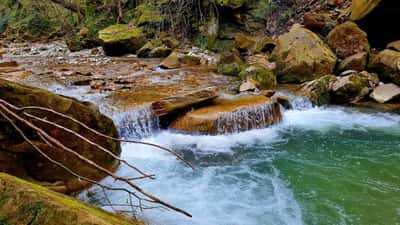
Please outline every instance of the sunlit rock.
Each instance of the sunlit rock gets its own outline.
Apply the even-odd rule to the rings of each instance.
[[[392,83],[388,83],[390,84],[384,84],[380,85],[374,89],[370,96],[372,98],[376,101],[380,103],[384,103],[388,102],[392,100],[399,99],[400,97],[400,87]]]
[[[276,123],[281,120],[281,113],[278,103],[264,96],[256,95],[244,95],[246,96],[218,98],[211,105],[200,108],[187,113],[173,122],[170,127],[170,128],[182,131],[197,133],[217,135],[216,134],[236,132],[265,127]]]

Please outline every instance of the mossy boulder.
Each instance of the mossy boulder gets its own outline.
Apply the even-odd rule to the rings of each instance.
[[[111,119],[101,114],[95,106],[90,103],[81,102],[75,99],[57,95],[42,89],[31,87],[0,79],[0,94],[1,98],[19,107],[26,106],[35,106],[46,107],[74,118],[82,122],[93,129],[106,135],[114,137],[118,137],[118,132]],[[23,166],[28,176],[36,180],[50,182],[62,181],[65,186],[67,192],[73,192],[79,190],[87,185],[87,183],[78,181],[78,179],[63,169],[52,163],[37,152],[11,127],[11,125],[1,118],[0,135],[5,138],[0,139],[0,151],[6,151],[14,154],[16,158]],[[40,123],[36,121],[35,124],[69,148],[90,160],[107,169],[114,170],[118,166],[118,162],[111,156],[65,131],[44,123]],[[107,175],[80,160],[74,155],[54,146],[49,146],[43,142],[29,127],[21,126],[27,136],[49,156],[65,165],[75,172],[92,179],[98,180],[103,178]],[[46,112],[36,110],[31,112],[37,116],[46,119],[70,129],[108,149],[116,155],[119,155],[121,150],[118,142],[113,141],[103,138],[99,138],[90,131],[62,117]],[[7,173],[15,174],[12,170]]]
[[[333,83],[337,82],[337,77],[333,75],[326,75],[318,79],[308,82],[303,85],[301,89],[301,93],[302,93],[308,97],[315,105],[325,105],[331,103],[330,91],[331,92],[332,91]]]
[[[221,57],[217,65],[217,72],[225,75],[236,76],[240,74],[245,65],[242,59],[238,55],[233,52],[226,52],[221,54]]]
[[[400,85],[400,52],[395,51],[391,50],[384,50],[376,54],[372,54],[368,65],[371,71],[378,73],[380,79],[384,82],[390,83],[391,82]]]
[[[360,73],[356,73],[341,77],[335,82],[333,83],[331,96],[332,98],[332,102],[338,104],[344,104],[356,102],[362,99],[370,93],[375,87],[379,82],[379,80],[376,74],[371,74],[367,72],[362,72]]]
[[[179,61],[183,64],[191,66],[200,65],[201,63],[201,58],[200,58],[196,56],[186,54],[184,55],[183,56],[179,58]]]
[[[133,54],[144,45],[145,45],[147,40],[145,36],[140,28],[136,28],[130,25],[126,24],[115,24],[117,25],[112,25],[100,31],[99,32],[99,39],[104,50],[107,55],[115,56],[122,55],[129,53]]]
[[[363,52],[350,56],[346,58],[342,61],[340,63],[338,66],[338,72],[342,72],[348,70],[363,71],[366,67],[367,66],[368,54],[367,52]]]
[[[272,54],[272,58],[276,61],[277,65],[276,73],[278,82],[285,83],[298,83],[313,80],[327,74],[331,74],[335,67],[337,59],[335,55],[325,43],[314,33],[308,30],[297,24],[291,28],[289,32],[280,36],[278,40],[278,43]]]
[[[263,89],[267,89],[274,88],[277,84],[276,77],[273,71],[269,70],[266,68],[262,66],[252,65],[243,70],[239,75],[242,80],[246,80],[250,79],[256,82],[257,86]]]
[[[153,41],[154,42],[149,41],[141,48],[137,51],[137,56],[140,58],[162,58],[166,57],[172,53],[172,49],[168,47],[161,44],[161,42],[157,42]]]
[[[144,225],[141,222],[112,214],[68,196],[53,192],[43,187],[0,172],[0,224],[20,224],[43,225],[69,225],[73,224],[98,225]]]
[[[172,52],[171,54],[160,63],[160,67],[166,69],[175,69],[180,67],[181,65],[179,61],[178,54],[177,52]]]
[[[370,52],[370,47],[367,35],[367,33],[360,29],[356,23],[349,21],[335,27],[328,35],[327,40],[328,44],[337,55],[341,58],[345,58],[361,52]]]

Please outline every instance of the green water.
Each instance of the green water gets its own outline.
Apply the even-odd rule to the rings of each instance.
[[[196,166],[195,172],[187,168],[170,156],[138,145],[124,145],[122,157],[133,163],[146,171],[152,171],[158,176],[156,181],[139,183],[143,188],[167,201],[192,213],[194,218],[187,218],[171,211],[149,210],[140,216],[154,225],[336,225],[340,224],[357,225],[393,225],[400,224],[400,115],[395,114],[363,112],[354,109],[330,107],[285,111],[283,123],[269,128],[228,135],[210,136],[187,135],[169,131],[157,132],[144,140],[167,146],[180,151]],[[126,196],[120,193],[110,193],[110,198],[115,202],[126,202]],[[133,176],[132,172],[126,168],[120,168],[118,173],[125,176]],[[101,191],[97,191],[97,199],[89,201],[100,203],[106,201],[101,198]],[[111,184],[114,184],[112,180],[105,180]]]

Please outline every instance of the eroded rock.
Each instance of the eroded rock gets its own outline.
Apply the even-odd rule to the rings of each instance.
[[[221,133],[226,133],[242,131],[256,128],[260,128],[268,126],[278,122],[281,120],[281,114],[279,104],[264,96],[258,95],[247,95],[243,96],[228,98],[219,98],[213,101],[211,105],[200,108],[187,113],[170,124],[170,128],[183,131],[190,132],[215,135]]]

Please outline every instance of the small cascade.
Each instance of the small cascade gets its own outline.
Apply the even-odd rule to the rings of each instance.
[[[309,109],[313,107],[313,105],[311,101],[308,97],[302,96],[294,96],[294,97],[290,99],[291,104],[293,108],[293,109],[298,110],[302,110]]]
[[[263,128],[276,123],[281,120],[280,106],[276,103],[271,103],[269,102],[243,108],[230,113],[223,113],[217,120],[217,134],[230,133],[234,133],[247,130],[254,129]]]
[[[159,121],[157,116],[153,112],[150,106],[144,106],[146,107],[137,108],[126,112],[120,113],[114,116],[114,120],[119,130],[120,136],[126,138],[139,139],[151,136],[154,132],[159,130]]]

